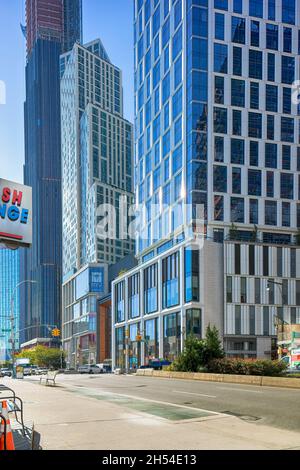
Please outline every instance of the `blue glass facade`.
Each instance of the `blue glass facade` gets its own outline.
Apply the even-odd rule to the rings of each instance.
[[[262,232],[270,233],[271,226],[276,230],[281,227],[284,240],[297,231],[298,180],[296,158],[300,143],[299,109],[292,101],[292,83],[299,79],[300,7],[299,1],[281,1],[276,9],[274,1],[168,0],[154,1],[146,0],[135,3],[135,64],[136,150],[135,173],[138,203],[147,206],[161,199],[169,208],[164,207],[149,219],[146,218],[137,241],[137,255],[145,256],[165,233],[173,237],[180,228],[173,214],[178,204],[204,204],[208,236],[213,238],[219,227],[220,216],[225,227],[225,237],[232,223],[243,224],[246,230],[253,230],[253,197],[257,197],[258,223]],[[264,213],[270,206],[264,202],[269,196],[265,182],[267,175],[266,168],[273,168],[276,183],[272,201],[276,204],[276,225],[269,224],[275,218]],[[281,217],[287,206],[287,199],[292,201],[289,207],[290,216]],[[180,222],[190,225],[188,212]],[[181,175],[181,192],[178,191],[177,175]],[[236,201],[235,193],[241,196]],[[252,167],[259,167],[259,173]]]
[[[49,328],[40,325],[59,326],[61,319],[61,277],[62,251],[61,234],[62,230],[61,171],[60,99],[60,77],[59,58],[63,47],[67,47],[68,41],[72,42],[81,38],[81,8],[81,2],[73,2],[72,9],[67,0],[64,4],[65,11],[61,10],[61,22],[66,29],[60,37],[51,33],[51,19],[47,38],[39,22],[39,17],[35,18],[36,13],[27,3],[27,13],[33,16],[27,18],[27,48],[28,52],[26,70],[26,100],[24,108],[25,130],[25,152],[24,183],[32,187],[33,193],[33,239],[32,248],[22,252],[21,269],[21,280],[33,280],[37,283],[33,288],[25,283],[21,291],[22,314],[21,323],[25,329],[21,335],[21,343],[37,338],[49,337]],[[56,3],[49,4],[49,19],[51,16],[51,7],[56,8]],[[37,9],[44,6],[37,1]]]
[[[145,216],[138,234],[137,253],[142,262],[139,267],[114,281],[112,301],[114,314],[113,345],[113,365],[127,369],[132,366],[129,343],[136,343],[135,333],[139,331],[142,337],[141,350],[134,353],[136,360],[146,364],[149,359],[147,343],[150,338],[155,349],[156,328],[147,321],[158,321],[158,349],[153,353],[172,361],[182,349],[186,337],[192,332],[201,337],[208,323],[218,325],[227,354],[243,357],[273,357],[275,338],[274,318],[278,307],[269,307],[264,295],[268,276],[276,277],[273,260],[280,264],[279,252],[291,253],[291,274],[286,260],[286,277],[296,277],[295,263],[299,261],[299,248],[263,246],[259,243],[286,244],[297,241],[294,236],[300,226],[299,178],[300,152],[300,135],[298,106],[291,101],[292,83],[300,78],[299,55],[300,2],[292,0],[135,0],[135,129],[136,133],[135,182],[138,203],[145,206]],[[207,239],[198,254],[190,251],[190,230],[182,243],[177,244],[184,226],[190,228],[196,213],[195,204],[204,204]],[[128,302],[129,279],[138,273],[143,281],[140,286],[140,317],[130,318]],[[297,316],[300,312],[292,294],[289,300],[292,310],[281,308],[281,315],[288,323],[290,315]],[[183,208],[186,202],[191,204],[176,224],[174,214],[179,202]],[[149,217],[149,206],[158,202],[158,208]],[[212,287],[211,282],[219,278],[220,284]],[[156,291],[155,272],[156,264],[158,276]],[[220,301],[220,305],[212,305],[211,301]],[[166,234],[171,240],[161,240]],[[177,80],[182,70],[182,81]],[[271,303],[280,304],[281,298]],[[209,276],[210,267],[214,275]],[[153,299],[149,287],[153,289]]]
[[[15,333],[15,349],[18,350],[19,340],[19,328],[18,328],[20,312],[20,299],[19,290],[14,290],[20,281],[20,252],[0,248],[0,361],[6,361],[11,359],[11,349],[12,345],[9,341],[11,338],[11,313],[14,317]],[[13,311],[11,311],[11,302],[13,296]]]

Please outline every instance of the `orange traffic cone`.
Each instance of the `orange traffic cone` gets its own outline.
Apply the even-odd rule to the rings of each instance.
[[[7,406],[7,401],[2,401],[2,414],[6,421],[6,450],[15,450],[12,431],[11,428],[10,423]],[[0,446],[0,450],[4,450],[4,422],[2,422],[1,425],[1,431]]]

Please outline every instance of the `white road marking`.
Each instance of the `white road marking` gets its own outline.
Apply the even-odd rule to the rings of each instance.
[[[262,394],[264,393],[261,391],[254,390],[244,389],[229,387],[219,387],[220,389],[225,390],[232,390],[237,391],[246,392]]]
[[[221,412],[217,412],[210,410],[183,405],[162,401],[144,398],[138,396],[118,393],[111,392],[107,390],[103,389],[91,389],[87,387],[81,388],[74,388],[77,393],[81,390],[86,389],[88,392],[87,396],[93,398],[99,396],[112,396],[124,398],[135,399],[141,401],[160,404],[164,405],[168,405],[172,407],[176,407],[196,411],[204,412],[221,417],[229,417],[230,415]],[[72,389],[72,385],[65,387],[67,389]]]
[[[215,396],[209,395],[197,393],[188,392],[182,391],[172,390],[173,393],[177,393],[184,394],[200,396],[204,397],[213,398],[218,398]]]

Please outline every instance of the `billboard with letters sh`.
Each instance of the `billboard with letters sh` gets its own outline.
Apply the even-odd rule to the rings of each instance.
[[[30,247],[32,243],[32,190],[30,187],[9,181],[0,178],[0,243],[2,243],[16,247]]]

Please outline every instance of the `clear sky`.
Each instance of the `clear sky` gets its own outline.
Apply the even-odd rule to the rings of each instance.
[[[25,41],[20,28],[20,23],[25,23],[24,5],[26,0],[0,0],[0,81],[4,81],[6,85],[6,105],[0,105],[0,178],[10,179],[19,182],[23,182],[24,142],[23,106],[25,97],[25,68],[26,54]],[[87,42],[100,37],[112,62],[123,70],[124,101],[126,118],[133,121],[133,5],[132,0],[83,0],[83,20],[84,41]]]

